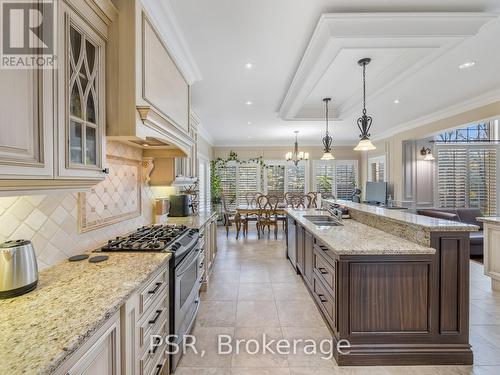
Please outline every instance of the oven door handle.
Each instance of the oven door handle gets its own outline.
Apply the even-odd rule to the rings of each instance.
[[[189,261],[187,260],[182,261],[181,266],[176,272],[176,277],[180,277],[181,276],[187,271],[188,271],[192,264],[198,260],[198,251],[195,251],[193,256],[192,260]],[[187,266],[184,266],[185,261],[187,264]]]

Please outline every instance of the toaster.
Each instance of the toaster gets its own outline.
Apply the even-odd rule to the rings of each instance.
[[[21,295],[30,291],[36,288],[38,280],[38,272],[36,256],[31,242],[26,240],[13,240],[0,244],[0,299],[9,298]]]

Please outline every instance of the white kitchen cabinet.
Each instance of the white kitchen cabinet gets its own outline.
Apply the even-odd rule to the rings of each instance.
[[[92,10],[81,3],[78,14],[68,3],[62,1],[59,12],[58,43],[58,48],[62,57],[59,62],[58,73],[58,103],[59,111],[57,138],[57,178],[102,180],[104,176],[106,103],[105,98],[105,63],[107,30],[105,24],[96,29],[91,18]],[[88,14],[85,18],[79,14]]]
[[[169,331],[169,270],[167,265],[154,274],[140,291],[132,295],[121,308],[121,320],[122,334],[121,338],[122,356],[122,375],[144,374],[145,375],[168,374],[169,370],[168,356],[165,352],[166,348],[165,342],[152,352],[150,342],[154,338],[160,336],[164,339]]]
[[[116,375],[121,374],[120,345],[120,314],[118,311],[114,316],[109,319],[102,328],[97,331],[68,361],[61,366],[55,374],[59,375]]]
[[[39,192],[43,190],[61,189],[82,190],[96,184],[105,178],[105,147],[106,101],[105,83],[106,45],[109,27],[116,15],[116,11],[109,0],[103,0],[98,2],[81,0],[67,0],[58,2],[57,19],[57,70],[0,70],[2,100],[0,104],[0,191],[1,195]]]
[[[484,269],[485,275],[491,277],[491,281],[492,289],[496,291],[500,291],[500,253],[498,250],[498,245],[500,242],[500,218],[480,218],[479,220],[484,222]]]
[[[0,105],[0,179],[53,179],[53,157],[52,153],[53,145],[54,116],[52,106],[52,81],[54,72],[50,70],[0,70],[0,77],[2,97]]]

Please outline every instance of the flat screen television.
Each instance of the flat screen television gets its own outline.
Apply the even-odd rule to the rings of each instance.
[[[374,204],[386,204],[387,198],[387,182],[366,182],[365,197],[366,202]]]

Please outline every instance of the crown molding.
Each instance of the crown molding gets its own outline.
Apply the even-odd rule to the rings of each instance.
[[[226,148],[237,147],[260,148],[267,148],[271,147],[288,148],[293,149],[293,140],[292,140],[288,142],[278,143],[274,142],[268,143],[262,143],[262,141],[250,141],[246,142],[244,141],[217,141],[211,146],[216,147],[221,147]],[[338,147],[354,147],[357,143],[357,141],[338,141],[333,143],[333,148]],[[306,142],[299,142],[299,148],[304,147],[314,147],[322,150],[324,146],[318,142]]]
[[[143,5],[147,12],[149,17],[166,45],[171,56],[181,71],[189,85],[202,79],[201,73],[183,35],[182,31],[179,25],[173,9],[169,0],[160,1],[156,0],[143,0]]]
[[[372,141],[378,141],[383,140],[404,132],[410,130],[463,113],[495,102],[500,100],[500,89],[496,89],[477,97],[453,105],[447,108],[402,124],[381,133],[376,136],[371,137]]]
[[[215,141],[214,139],[205,128],[201,123],[198,126],[198,134],[212,146],[214,146],[216,142]]]

